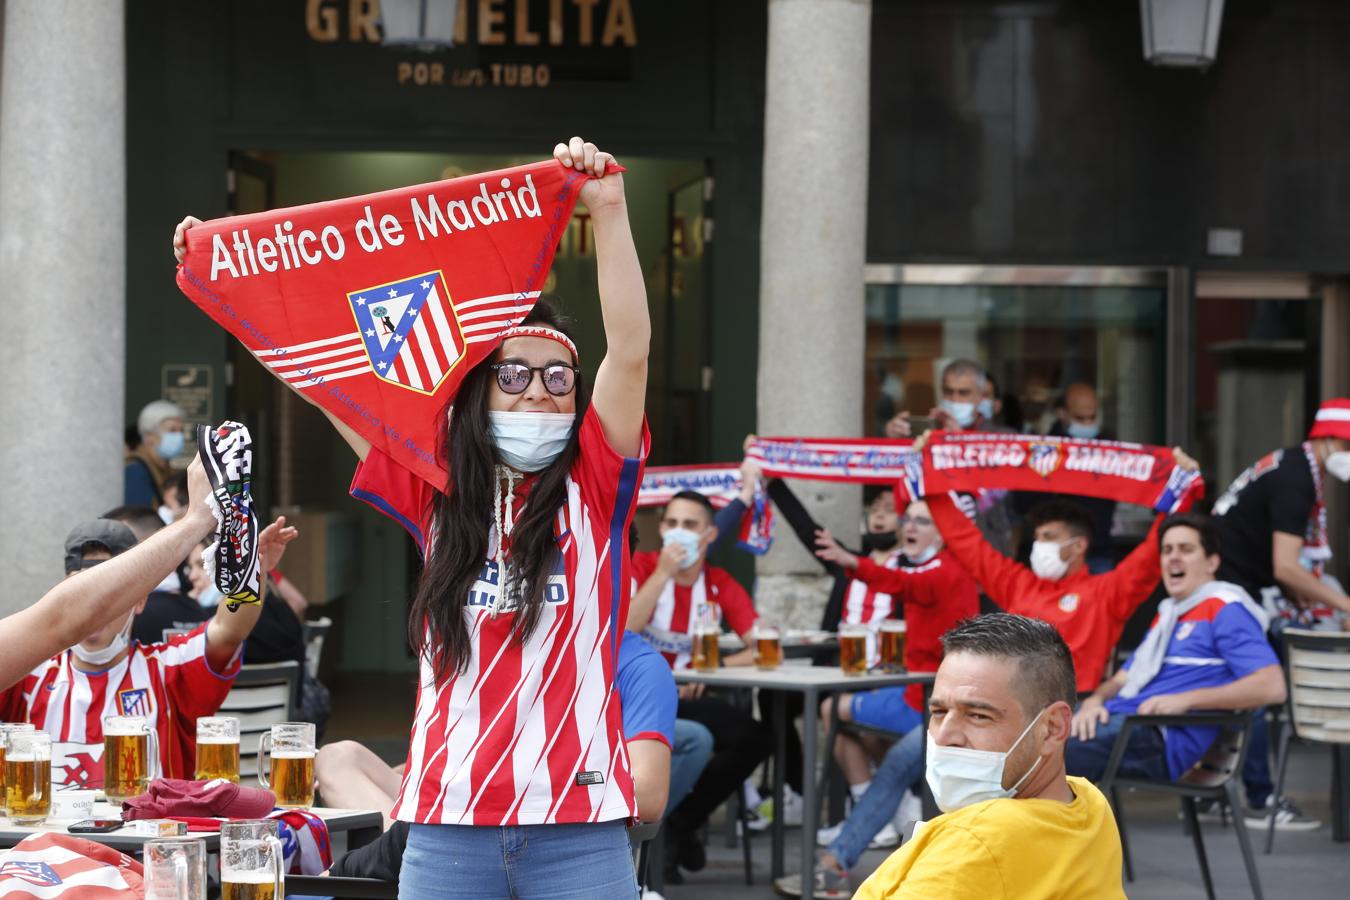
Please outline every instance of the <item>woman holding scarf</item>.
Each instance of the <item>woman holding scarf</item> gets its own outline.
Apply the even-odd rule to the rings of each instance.
[[[594,228],[600,300],[608,349],[589,391],[579,367],[579,354],[558,314],[541,301],[519,326],[505,332],[499,350],[468,373],[438,427],[449,480],[432,485],[403,468],[330,414],[330,420],[361,458],[350,492],[401,523],[424,550],[425,564],[410,613],[409,638],[419,651],[421,677],[407,766],[393,818],[412,823],[400,878],[400,897],[632,897],[637,893],[625,822],[636,813],[614,677],[629,584],[627,536],[649,441],[643,417],[650,328],[643,277],[629,227],[623,181],[611,155],[576,137],[554,148],[556,162],[591,176],[579,191]],[[183,251],[188,219],[175,236],[175,252]]]

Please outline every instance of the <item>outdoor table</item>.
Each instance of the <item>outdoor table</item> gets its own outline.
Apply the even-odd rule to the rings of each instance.
[[[365,845],[378,838],[383,829],[383,816],[377,811],[315,807],[308,810],[324,819],[331,835],[346,833],[348,850]],[[108,833],[83,833],[75,835],[113,848],[128,855],[140,855],[146,841],[158,839],[151,836],[132,833],[127,827]],[[46,832],[68,833],[66,827],[74,822],[64,822],[33,827],[13,825],[8,818],[0,816],[0,849],[9,849],[31,834]],[[218,830],[211,832],[190,832],[185,836],[200,838],[205,841],[208,854],[219,853],[220,836]],[[94,818],[112,818],[120,815],[120,806],[104,803],[95,803]]]
[[[838,667],[787,665],[768,670],[751,667],[725,667],[708,673],[689,669],[676,670],[674,676],[678,683],[701,683],[711,687],[747,690],[756,688],[771,691],[775,716],[775,759],[773,789],[775,815],[772,825],[771,877],[776,879],[784,874],[783,794],[786,747],[786,692],[803,693],[803,817],[801,851],[803,896],[809,896],[816,868],[815,845],[819,814],[816,777],[817,737],[819,705],[822,694],[830,692],[857,692],[886,687],[933,683],[933,673],[896,673],[874,672],[856,676],[845,675]]]
[[[784,659],[812,659],[832,657],[838,653],[838,641],[833,633],[811,631],[803,635],[790,632],[783,636],[780,642]],[[723,632],[719,638],[719,651],[723,657],[745,649],[745,643],[740,636],[732,632]]]

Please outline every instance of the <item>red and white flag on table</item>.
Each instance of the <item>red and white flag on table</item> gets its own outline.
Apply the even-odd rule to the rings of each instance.
[[[1097,497],[1146,506],[1167,514],[1189,508],[1191,502],[1204,496],[1204,483],[1199,472],[1179,466],[1169,448],[1124,442],[992,433],[931,431],[922,453],[910,453],[900,480],[897,502],[954,491],[965,492],[994,488],[1023,491],[1038,491]]]
[[[436,420],[467,372],[496,348],[502,332],[523,319],[537,299],[582,185],[589,176],[551,161],[347,199],[211,221],[187,231],[187,255],[176,280],[184,293],[253,352],[269,370],[304,393],[400,463],[433,483],[443,483],[446,474],[436,452]]]
[[[0,898],[7,900],[122,900],[146,897],[141,864],[116,850],[89,840],[55,832],[38,832],[23,839],[11,850],[0,853]]]
[[[746,456],[758,461],[767,477],[794,478],[852,483],[893,485],[905,475],[905,464],[910,455],[911,440],[905,439],[864,439],[785,437],[756,437],[747,449]]]

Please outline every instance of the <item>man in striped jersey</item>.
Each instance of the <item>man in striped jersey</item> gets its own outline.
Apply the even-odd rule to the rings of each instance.
[[[103,721],[106,716],[140,716],[152,723],[158,736],[160,772],[164,777],[191,778],[195,768],[195,718],[214,714],[226,696],[239,669],[242,644],[258,619],[261,604],[243,604],[233,613],[222,603],[213,618],[188,634],[177,636],[167,642],[145,645],[130,639],[131,621],[145,604],[144,592],[133,610],[108,622],[74,646],[35,667],[23,680],[0,694],[0,720],[30,722],[53,737],[52,781],[59,785],[88,788],[102,786]],[[135,535],[122,523],[101,519],[81,524],[71,531],[65,542],[66,578],[78,582],[87,571],[135,547]],[[266,566],[275,565],[286,545],[297,533],[279,520],[261,533],[258,545]]]

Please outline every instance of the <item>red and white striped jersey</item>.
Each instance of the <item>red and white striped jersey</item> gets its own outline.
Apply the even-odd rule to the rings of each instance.
[[[737,634],[746,635],[756,619],[752,599],[728,571],[717,567],[704,565],[695,583],[689,586],[679,585],[673,578],[667,582],[642,633],[647,642],[660,652],[673,669],[689,668],[691,660],[693,627],[709,603]],[[650,551],[633,554],[633,588],[640,587],[655,571],[660,552]]]
[[[882,621],[892,616],[895,605],[892,595],[877,590],[857,577],[850,580],[845,594],[841,616],[841,623],[866,625],[868,629],[867,646],[869,666],[879,663],[879,647],[877,637]],[[889,555],[883,564],[886,569],[899,569],[902,554],[899,550]]]
[[[215,714],[229,691],[240,668],[242,645],[223,673],[214,672],[206,659],[206,622],[187,634],[175,636],[165,643],[145,645],[133,641],[127,657],[107,670],[89,673],[75,667],[69,650],[40,665],[21,681],[0,695],[0,715],[6,721],[26,721],[51,735],[53,743],[52,776],[55,784],[76,787],[100,787],[103,782],[103,718],[116,715],[144,716],[155,723],[164,777],[191,778],[195,772],[196,718]]]
[[[499,574],[492,558],[497,528],[490,527],[489,557],[466,605],[472,654],[465,672],[438,683],[431,663],[424,654],[407,766],[393,817],[413,823],[489,826],[610,821],[636,816],[632,782],[622,731],[622,711],[614,684],[619,645],[629,598],[628,532],[650,438],[644,426],[641,455],[627,459],[610,448],[593,407],[582,419],[578,453],[567,480],[567,498],[554,527],[560,555],[536,629],[524,646],[511,636],[515,616],[509,608],[491,612],[499,590]],[[427,553],[436,489],[374,448],[358,468],[350,492],[403,524]],[[518,492],[527,496],[535,480],[528,476]],[[524,504],[518,498],[514,505],[518,518]]]

